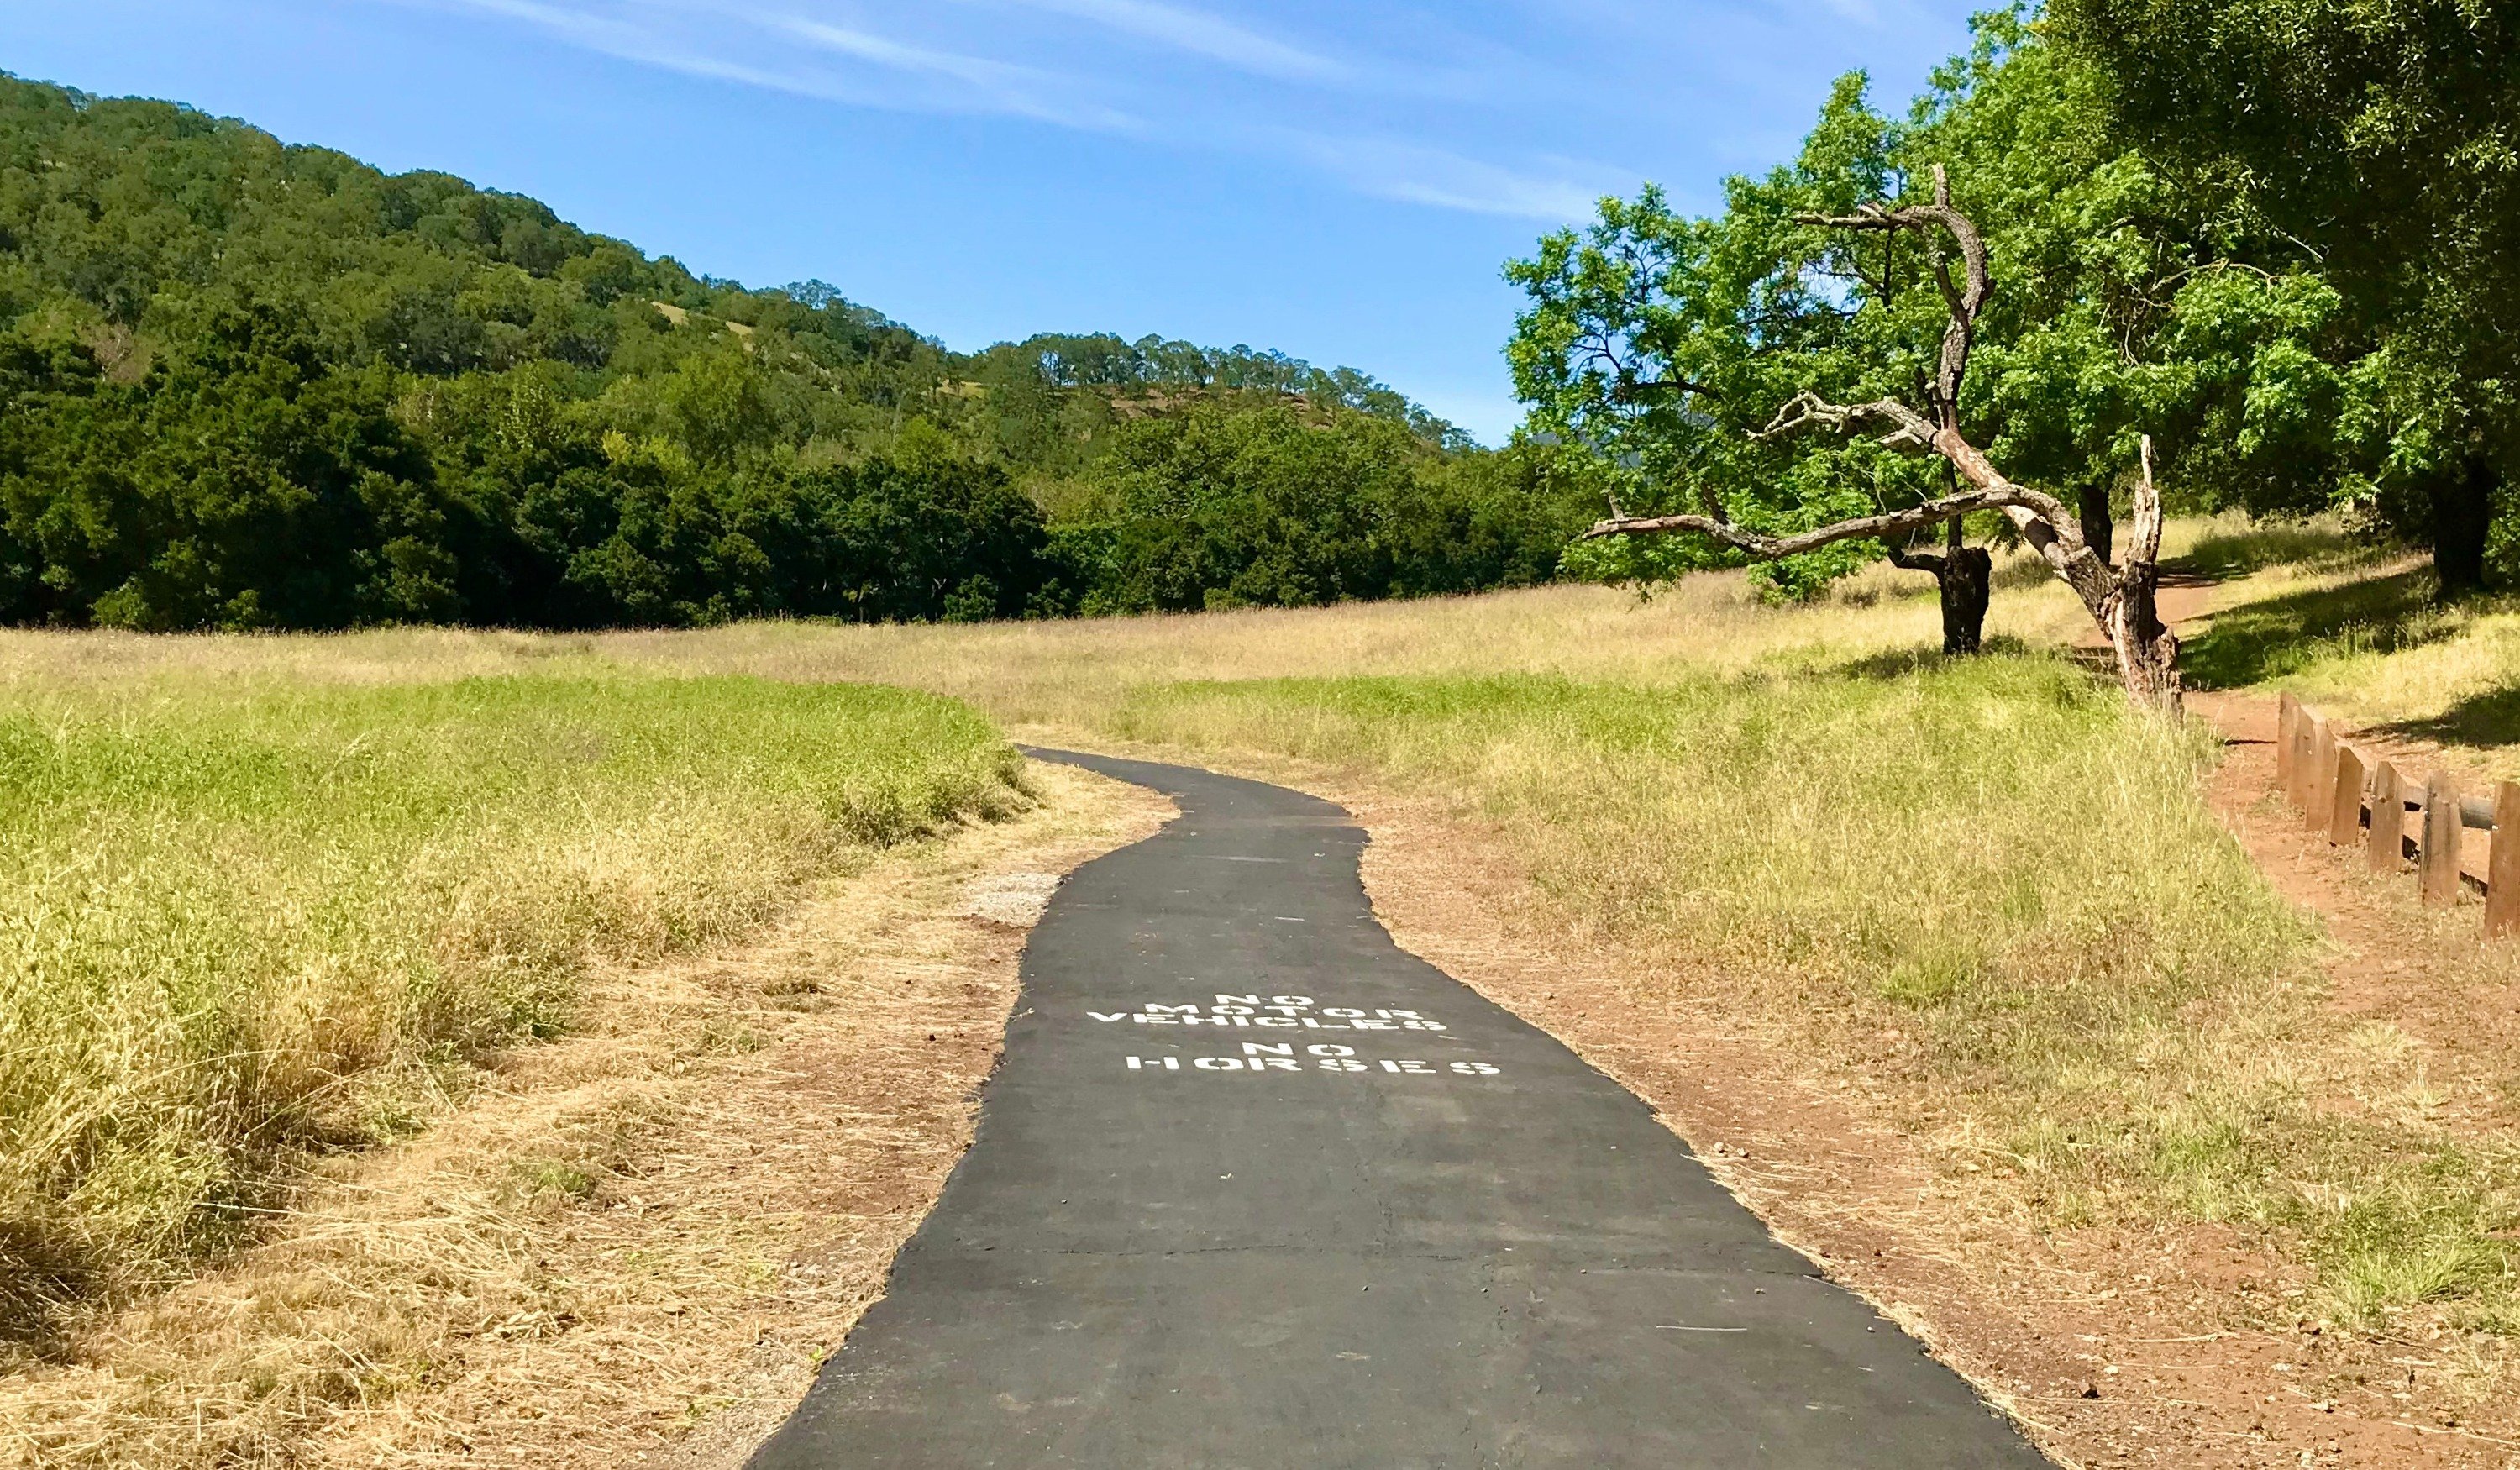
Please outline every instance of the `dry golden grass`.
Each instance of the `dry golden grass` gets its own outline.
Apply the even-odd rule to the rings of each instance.
[[[313,681],[283,669],[212,677],[179,657],[99,673],[91,654],[147,644],[58,640],[14,646],[0,697],[0,1343],[28,1352],[92,1304],[157,1289],[264,1227],[306,1155],[408,1135],[475,1083],[473,1062],[503,1046],[562,1031],[579,1019],[577,982],[591,964],[652,958],[721,940],[763,921],[806,879],[945,824],[1020,805],[1012,751],[985,721],[954,702],[897,691],[644,675],[575,663],[516,677],[428,682]]]
[[[1874,1037],[1897,1033],[1904,1079],[1890,1101],[1935,1140],[1947,1167],[2057,1228],[2098,1222],[2201,1222],[2269,1233],[2320,1270],[2321,1310],[2339,1322],[2453,1321],[2498,1331],[2509,1325],[2520,1162],[2509,1132],[2359,1104],[2412,1088],[2424,1058],[2360,1048],[2327,1007],[2313,928],[2269,889],[2198,800],[2211,741],[2165,735],[2048,650],[2084,633],[2080,607],[2018,561],[2001,571],[1990,659],[1955,666],[1932,654],[1937,613],[1923,580],[1878,567],[1816,606],[1769,607],[1731,576],[1695,577],[1648,605],[1605,589],[1564,588],[1417,603],[978,629],[825,629],[755,625],[698,635],[601,640],[606,656],[691,670],[893,681],[954,693],[1041,737],[1126,741],[1216,759],[1295,758],[1358,782],[1442,797],[1504,830],[1558,919],[1603,938],[1682,999],[1712,984],[1743,1017],[1791,1022],[1842,1058],[1871,1055]],[[2240,579],[2234,597],[2281,602],[2290,585],[2362,586],[2398,571],[2318,525],[2291,532],[2195,520],[2173,527],[2169,551]],[[2234,668],[2272,656],[2228,640],[2209,652]]]
[[[1559,586],[1460,599],[1075,621],[857,627],[758,622],[692,633],[540,634],[448,629],[409,629],[306,637],[209,635],[182,637],[0,630],[0,688],[22,678],[118,688],[138,678],[275,676],[320,684],[399,685],[531,673],[585,659],[691,674],[741,673],[810,681],[854,680],[978,695],[1032,720],[1105,708],[1114,691],[1148,683],[1335,674],[1549,672],[1651,680],[1717,660],[1733,667],[1809,652],[1905,648],[1930,636],[1938,615],[1915,578],[1876,567],[1816,606],[1779,608],[1760,602],[1737,577],[1698,577],[1648,603],[1609,588]],[[2065,622],[2065,599],[2045,589],[2002,602],[1990,633],[2039,641]]]
[[[1903,655],[1940,636],[1930,581],[1876,565],[1814,605],[1778,607],[1760,601],[1737,575],[1697,576],[1644,603],[1626,592],[1591,586],[1556,586],[1477,596],[1306,609],[1254,609],[1072,622],[839,628],[748,624],[693,634],[620,634],[597,640],[606,657],[694,672],[737,671],[795,679],[861,679],[968,697],[1009,724],[1091,730],[1134,690],[1168,684],[1319,677],[1543,674],[1649,687],[1714,674],[1794,669],[1872,654]],[[1988,635],[2019,644],[2048,644],[2071,636],[2085,616],[2060,588],[2034,582],[1999,601]]]
[[[1304,770],[1347,791],[1401,793],[1456,814],[1504,843],[1529,885],[1532,920],[1609,958],[1639,1014],[1689,1015],[1701,1032],[1794,1038],[1792,1081],[1918,1149],[1934,1197],[1897,1230],[1996,1222],[2030,1238],[2235,1239],[2272,1256],[2295,1294],[2211,1297],[2209,1331],[2290,1332],[2295,1318],[2476,1358],[2475,1383],[2502,1384],[2498,1335],[2510,1330],[2520,1158],[2506,1114],[2434,1105],[2425,1051],[2332,1005],[2313,926],[2272,895],[2198,800],[2211,744],[2137,719],[2053,649],[2084,633],[2082,610],[2029,567],[2000,571],[1991,658],[1954,665],[1932,654],[1938,617],[1922,580],[1877,568],[1815,606],[1763,606],[1732,577],[1699,576],[1647,605],[1613,591],[1571,587],[1414,603],[969,628],[738,627],[692,634],[380,633],[325,640],[0,638],[0,666],[108,690],[167,673],[353,687],[458,681],[578,662],[657,677],[885,682],[959,696],[1034,737],[1183,753],[1223,765]],[[2492,610],[2438,635],[2386,584],[2404,568],[2357,555],[2317,526],[2285,540],[2225,524],[2175,527],[2172,547],[2234,576],[2197,666],[2227,688],[2316,678],[2354,659],[2408,719],[2442,718],[2503,684]],[[587,1168],[566,1150],[547,1178],[562,1195]]]
[[[2418,744],[2446,746],[2463,771],[2520,777],[2520,604],[2506,597],[2483,597],[2448,603],[2437,601],[2435,580],[2423,556],[2361,546],[2330,518],[2294,526],[2251,527],[2232,519],[2199,527],[2205,561],[2228,573],[2213,591],[2203,633],[2189,640],[2191,679],[2205,689],[2265,691],[2289,688],[2347,724]]]
[[[1021,930],[1058,871],[1152,829],[1167,808],[1150,794],[1061,768],[1034,776],[1045,802],[1026,816],[882,855],[852,875],[828,881],[762,939],[652,967],[608,966],[587,984],[580,1034],[515,1053],[475,1096],[416,1141],[335,1163],[301,1194],[278,1238],[146,1306],[90,1326],[62,1361],[0,1379],[0,1463],[27,1466],[364,1466],[494,1463],[613,1468],[644,1452],[681,1446],[686,1463],[734,1464],[788,1406],[866,1304],[968,1140],[976,1088],[993,1064],[1013,986]]]

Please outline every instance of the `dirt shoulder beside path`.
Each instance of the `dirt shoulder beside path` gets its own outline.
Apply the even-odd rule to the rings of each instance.
[[[997,1061],[1024,934],[1063,871],[1158,828],[1171,808],[1145,790],[1060,768],[1034,768],[1045,804],[1026,816],[889,854],[822,886],[771,932],[742,946],[603,979],[583,999],[584,1032],[515,1056],[482,1090],[410,1143],[350,1160],[310,1191],[282,1236],[151,1305],[96,1327],[60,1365],[0,1383],[0,1463],[29,1466],[326,1466],[735,1464],[788,1408],[866,1306],[969,1139],[976,1089]]]
[[[1669,985],[1619,955],[1551,932],[1499,841],[1464,830],[1462,818],[1425,803],[1384,797],[1359,806],[1375,837],[1365,871],[1378,911],[1400,941],[1562,1039],[1646,1098],[1781,1235],[1900,1321],[2025,1425],[2041,1448],[2064,1464],[2473,1466],[2520,1464],[2520,1424],[2488,1398],[2499,1373],[2459,1342],[2379,1342],[2327,1331],[2300,1307],[2311,1277],[2262,1242],[2222,1226],[2042,1228],[1997,1159],[1982,1166],[1903,1090],[1900,1037],[1849,1066],[1744,1017],[1699,987],[1675,1005]]]

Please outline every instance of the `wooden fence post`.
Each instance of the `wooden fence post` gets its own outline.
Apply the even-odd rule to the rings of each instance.
[[[2375,872],[2394,873],[2401,871],[2404,866],[2405,791],[2400,776],[2392,763],[2381,760],[2373,773],[2367,846],[2368,867]]]
[[[2301,707],[2297,696],[2288,690],[2279,693],[2275,739],[2276,788],[2289,797],[2295,788],[2294,783],[2297,730]]]
[[[2454,905],[2460,894],[2460,851],[2463,829],[2456,784],[2447,773],[2435,772],[2426,780],[2421,845],[2421,892],[2424,903],[2435,905]]]
[[[2337,766],[2335,729],[2325,717],[2314,717],[2311,722],[2312,741],[2310,747],[2303,814],[2306,824],[2313,830],[2325,830],[2329,824],[2333,786]]]
[[[2350,746],[2340,743],[2336,746],[2328,829],[2329,839],[2334,846],[2351,846],[2361,841],[2365,769],[2361,758]]]
[[[2495,824],[2488,866],[2485,927],[2488,937],[2520,933],[2520,785],[2507,780],[2497,783],[2494,807]]]
[[[2310,804],[2312,750],[2315,739],[2315,716],[2307,706],[2297,706],[2289,741],[2290,773],[2284,789],[2286,798],[2298,808],[2307,810]]]

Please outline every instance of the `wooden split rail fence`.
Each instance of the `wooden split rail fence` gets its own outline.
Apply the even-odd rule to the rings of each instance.
[[[2478,889],[2485,900],[2485,930],[2488,935],[2520,934],[2520,783],[2498,781],[2491,798],[2462,795],[2451,776],[2436,770],[2420,785],[2410,784],[2393,764],[2339,738],[2330,722],[2287,692],[2280,695],[2276,748],[2278,785],[2316,830],[2322,830],[2335,846],[2363,846],[2371,870],[2396,873],[2412,864],[2420,875],[2422,898],[2431,905],[2455,904],[2464,888]],[[2460,862],[2466,829],[2491,832],[2490,856],[2483,875],[2468,872]]]

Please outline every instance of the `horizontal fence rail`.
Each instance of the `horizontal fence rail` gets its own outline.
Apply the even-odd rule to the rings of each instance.
[[[2374,872],[2417,871],[2423,901],[2437,906],[2456,903],[2464,890],[2478,892],[2485,901],[2485,931],[2490,937],[2520,933],[2520,783],[2498,781],[2491,797],[2462,794],[2452,777],[2436,769],[2419,784],[2410,783],[2393,763],[2342,739],[2332,723],[2287,691],[2278,697],[2277,785],[2315,830],[2323,830],[2333,845],[2362,847]],[[2489,858],[2481,874],[2462,865],[2465,830],[2490,832]]]

